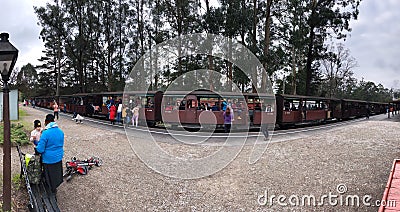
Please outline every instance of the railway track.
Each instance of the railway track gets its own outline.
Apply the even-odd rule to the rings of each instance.
[[[118,132],[123,133],[127,130],[138,132],[149,133],[161,136],[166,135],[170,135],[182,137],[217,138],[225,138],[228,136],[232,138],[253,138],[262,137],[262,134],[257,130],[253,129],[248,132],[237,132],[225,133],[221,130],[217,130],[213,133],[200,130],[201,131],[195,131],[191,129],[178,128],[177,130],[168,130],[163,127],[147,127],[141,126],[137,127],[129,126],[124,126],[121,124],[117,124],[113,125],[108,121],[89,117],[85,117],[84,124],[90,123],[91,124],[98,127],[103,127],[110,130],[114,129]],[[312,125],[308,124],[308,125],[297,126],[297,128],[283,129],[275,129],[272,134],[274,138],[278,137],[276,138],[287,136],[294,136],[294,135],[317,132],[321,130],[329,130],[334,128],[351,124],[366,120],[365,117],[359,118],[348,120],[338,122],[334,121],[324,124]],[[60,117],[72,119],[72,114],[60,112]],[[382,115],[371,116],[370,120],[378,119],[383,119],[387,115],[381,114]],[[51,110],[43,108],[35,108],[35,109],[48,112],[52,112]]]

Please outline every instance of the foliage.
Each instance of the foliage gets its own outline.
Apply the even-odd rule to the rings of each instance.
[[[25,145],[30,143],[29,140],[27,133],[24,129],[24,127],[22,124],[18,123],[11,123],[11,140],[12,144],[16,144],[17,143],[21,145]],[[3,144],[4,140],[4,130],[3,125],[0,125],[0,144]]]
[[[16,83],[15,85],[23,95],[22,98],[23,99],[37,95],[36,90],[37,92],[38,86],[38,76],[37,72],[35,68],[32,64],[28,63],[28,64],[23,66],[17,74]]]
[[[21,184],[21,179],[20,174],[15,174],[11,177],[13,178],[11,179],[13,187],[15,190],[19,190],[21,188],[22,182]]]
[[[182,52],[177,52],[176,58],[171,60],[157,56],[141,62],[140,66],[149,65],[158,72],[145,80],[153,90],[166,88],[176,79],[183,74],[196,69],[211,69],[227,77],[217,79],[211,73],[208,80],[214,88],[224,85],[223,80],[231,79],[245,91],[252,90],[250,80],[260,82],[265,87],[267,77],[279,87],[278,92],[294,94],[334,97],[356,97],[370,99],[387,99],[388,90],[379,86],[357,81],[353,76],[352,70],[358,64],[341,42],[351,31],[349,21],[358,18],[360,0],[289,0],[285,1],[273,0],[253,0],[249,1],[237,0],[226,1],[196,0],[104,0],[100,1],[63,0],[49,2],[43,7],[34,7],[42,30],[40,36],[45,44],[45,55],[40,60],[43,64],[35,68],[28,64],[18,73],[18,86],[25,96],[67,94],[82,92],[114,91],[123,89],[126,81],[137,83],[139,76],[144,76],[148,72],[144,69],[130,75],[131,70],[145,53],[154,51],[155,45],[174,37],[192,33],[211,33],[231,38],[246,46],[263,63],[268,75],[254,74],[250,78],[228,61],[208,55],[181,56]]]

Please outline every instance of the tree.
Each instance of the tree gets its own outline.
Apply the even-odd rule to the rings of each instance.
[[[341,93],[343,93],[343,86],[347,80],[349,80],[353,75],[352,69],[357,66],[357,61],[350,55],[350,51],[344,47],[344,44],[339,44],[334,45],[328,47],[329,51],[323,59],[321,59],[321,71],[325,78],[325,82],[326,86],[325,86],[328,97],[340,97]]]
[[[323,54],[323,42],[329,37],[334,37],[337,39],[342,39],[346,38],[345,32],[351,30],[348,22],[352,19],[357,19],[359,11],[358,8],[361,0],[312,0],[306,6],[307,25],[309,33],[308,40],[306,71],[306,95],[312,95],[312,88],[313,72],[317,69],[313,69],[313,62],[319,59],[322,52]]]
[[[38,77],[37,72],[35,68],[32,64],[28,63],[21,68],[17,75],[16,80],[16,85],[15,85],[23,95],[24,98],[35,96],[36,94],[37,85],[38,81]]]

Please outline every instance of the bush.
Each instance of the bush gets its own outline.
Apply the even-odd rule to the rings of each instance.
[[[12,123],[11,126],[11,140],[13,145],[17,144],[17,143],[21,145],[25,145],[30,143],[27,133],[24,129],[23,125],[19,123]],[[0,125],[0,144],[3,144],[4,142],[4,126],[2,125]]]

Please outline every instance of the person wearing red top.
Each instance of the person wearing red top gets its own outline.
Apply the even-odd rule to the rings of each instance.
[[[117,109],[113,103],[110,107],[110,115],[109,120],[110,118],[111,124],[115,125],[113,124],[115,124],[116,113]]]

